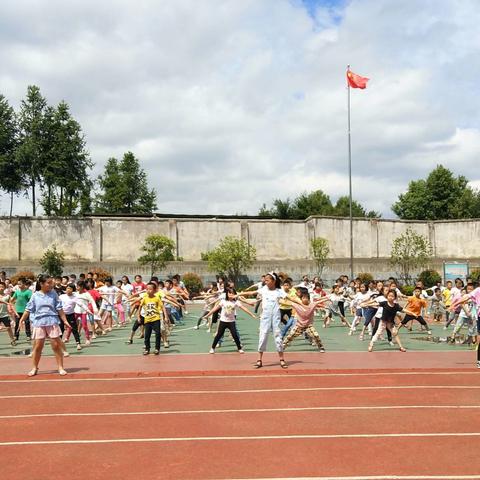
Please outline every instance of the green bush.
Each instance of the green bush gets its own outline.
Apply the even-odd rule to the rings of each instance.
[[[369,273],[362,272],[364,273],[358,273],[357,278],[359,278],[361,282],[361,283],[366,284],[374,280],[373,276]]]
[[[192,296],[192,294],[197,296],[203,287],[203,283],[199,275],[198,274],[189,272],[190,273],[185,273],[182,277],[183,283],[184,281],[185,286]]]
[[[442,281],[441,275],[435,270],[425,270],[420,273],[420,274],[418,278],[419,281],[422,281],[425,287],[428,288],[435,286],[437,283]]]
[[[52,246],[44,251],[43,255],[40,260],[39,263],[43,271],[53,277],[62,275],[63,271],[65,256],[63,252],[58,250],[56,244],[53,244]]]
[[[403,294],[407,296],[412,296],[415,288],[415,285],[404,285],[406,286],[401,286],[400,289]]]
[[[470,277],[472,278],[473,282],[480,283],[480,268],[474,268],[470,273]]]

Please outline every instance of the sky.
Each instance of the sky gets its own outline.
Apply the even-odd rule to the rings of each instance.
[[[81,125],[94,166],[92,176],[97,177],[109,157],[118,157],[131,150],[139,159],[158,195],[158,212],[176,214],[256,214],[263,203],[270,205],[274,198],[292,198],[305,191],[322,189],[334,200],[348,192],[347,95],[345,73],[348,63],[354,72],[371,78],[366,90],[351,90],[353,196],[369,210],[379,210],[385,218],[393,217],[390,207],[413,179],[423,178],[439,163],[468,178],[476,189],[480,186],[480,97],[477,77],[480,70],[480,11],[477,0],[310,0],[86,0],[47,0],[2,0],[0,7],[0,91],[17,110],[29,84],[38,85],[50,104],[65,100]],[[32,213],[27,199],[18,198],[14,213],[22,215]],[[8,212],[8,196],[0,196],[0,215]]]

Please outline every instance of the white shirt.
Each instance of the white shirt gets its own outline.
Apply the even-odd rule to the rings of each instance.
[[[279,299],[287,297],[287,293],[282,289],[276,289],[270,290],[267,286],[263,286],[259,291],[262,301],[262,309],[265,310],[270,309],[279,308]]]

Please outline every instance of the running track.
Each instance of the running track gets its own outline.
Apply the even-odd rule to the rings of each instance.
[[[447,369],[348,372],[308,371],[303,372],[272,370],[208,374],[197,372],[186,375],[164,373],[160,376],[69,375],[68,379],[46,374],[30,380],[5,376],[0,382],[0,397],[3,407],[0,417],[1,480],[114,479],[152,478],[173,479],[329,478],[334,479],[480,479],[480,373],[471,368],[458,371]]]

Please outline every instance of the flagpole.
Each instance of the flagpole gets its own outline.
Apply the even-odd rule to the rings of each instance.
[[[353,227],[352,204],[352,172],[351,149],[351,133],[350,110],[350,85],[347,80],[347,88],[348,118],[348,164],[349,186],[349,210],[350,232],[350,279],[353,280],[354,270],[354,263],[353,240]],[[347,67],[347,74],[350,69],[350,64]]]

